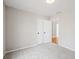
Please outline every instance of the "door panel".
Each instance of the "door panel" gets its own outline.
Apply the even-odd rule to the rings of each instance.
[[[46,42],[50,42],[52,35],[52,22],[48,20],[43,20],[43,35],[44,33],[43,37],[43,41]]]
[[[50,42],[52,35],[52,25],[51,21],[47,20],[42,20],[44,19],[40,20],[37,20],[37,37],[38,43],[43,43]]]
[[[37,31],[36,36],[37,34],[37,39],[38,43],[42,43],[43,41],[43,24],[42,20],[38,19],[37,22]]]

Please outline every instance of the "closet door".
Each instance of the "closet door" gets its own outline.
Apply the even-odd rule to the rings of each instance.
[[[37,40],[39,44],[42,43],[43,43],[43,21],[40,19],[38,19],[37,22],[37,29],[36,33],[37,37]]]
[[[52,22],[49,20],[43,20],[43,41],[44,43],[49,42],[51,41],[52,33]]]

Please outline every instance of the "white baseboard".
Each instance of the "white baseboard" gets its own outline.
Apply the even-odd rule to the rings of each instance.
[[[36,43],[38,44],[34,44],[27,47],[24,47],[12,50],[8,51],[5,52],[5,56],[7,53],[14,52],[25,49],[30,48],[37,46],[41,44],[44,44],[42,43]],[[60,44],[58,44],[58,45],[71,51],[75,51],[75,49],[72,49],[64,46]],[[48,42],[43,42],[46,43],[50,43]]]
[[[24,47],[12,50],[8,51],[5,52],[5,54],[12,52],[13,52],[25,49],[37,46],[38,45],[42,43],[36,43],[38,44],[34,44],[27,47]]]
[[[42,44],[44,43],[39,43],[38,41],[38,43],[25,47],[20,48],[8,51],[5,52],[5,54],[12,52],[13,52],[25,49],[30,48],[37,46],[41,44]],[[43,42],[46,43],[50,43],[48,42]]]
[[[75,49],[70,48],[60,44],[58,45],[60,46],[67,49],[71,51],[75,51]]]

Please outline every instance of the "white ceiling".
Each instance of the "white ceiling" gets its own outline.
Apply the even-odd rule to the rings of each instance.
[[[55,0],[55,3],[51,4],[47,4],[46,1],[47,0],[4,0],[4,3],[8,6],[16,8],[23,10],[28,11],[42,15],[47,16],[52,16],[57,12],[64,12],[65,13],[74,12],[74,0]]]

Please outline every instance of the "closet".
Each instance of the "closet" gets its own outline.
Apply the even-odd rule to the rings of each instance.
[[[52,33],[52,22],[49,20],[42,19],[38,19],[37,22],[37,37],[38,43],[46,43],[51,41]]]

